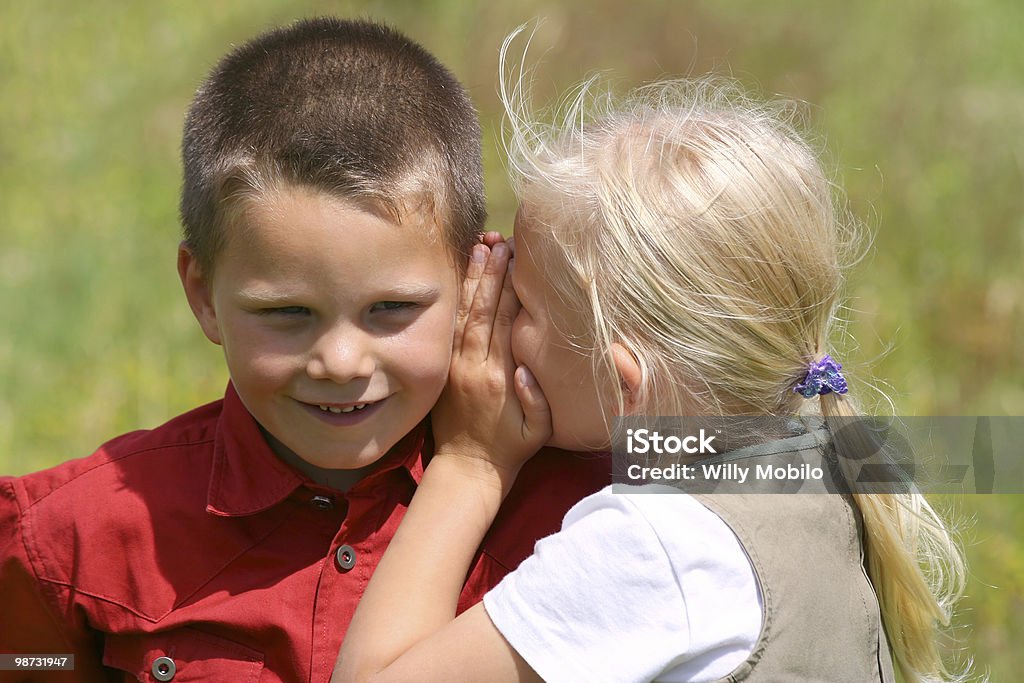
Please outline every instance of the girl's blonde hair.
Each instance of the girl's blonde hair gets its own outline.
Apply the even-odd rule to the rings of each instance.
[[[598,375],[615,377],[610,348],[616,342],[630,350],[641,367],[641,389],[632,399],[645,413],[665,415],[793,415],[806,411],[805,399],[793,390],[812,362],[826,354],[839,303],[844,268],[858,257],[858,227],[838,207],[837,196],[816,155],[794,128],[794,107],[753,101],[730,81],[711,78],[658,82],[635,90],[621,102],[594,94],[595,78],[582,85],[547,125],[532,121],[523,68],[510,77],[503,75],[500,91],[507,115],[506,146],[524,217],[545,236],[544,272],[562,307],[583,322],[581,328],[562,330],[582,352],[592,355]],[[866,529],[866,559],[896,662],[907,682],[954,679],[943,663],[937,643],[937,626],[948,625],[952,606],[963,590],[965,569],[960,551],[942,520],[920,494],[854,494]],[[816,400],[826,421],[857,415],[850,399],[833,393]],[[619,387],[616,408],[624,410],[625,396]],[[504,62],[512,34],[501,49]]]

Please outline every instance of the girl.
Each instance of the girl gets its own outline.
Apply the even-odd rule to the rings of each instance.
[[[478,245],[473,253],[459,318],[449,386],[433,416],[437,450],[400,528],[373,577],[345,638],[334,681],[893,681],[893,658],[905,681],[949,680],[935,643],[937,623],[946,624],[965,569],[948,531],[920,494],[793,495],[654,495],[612,493],[610,487],[580,502],[566,515],[561,532],[538,543],[534,554],[477,605],[455,618],[456,598],[472,557],[522,462],[543,443],[576,450],[608,450],[615,415],[821,415],[826,424],[856,414],[838,364],[826,354],[846,260],[852,248],[819,161],[776,108],[749,102],[728,85],[707,81],[651,84],[587,120],[581,115],[586,86],[558,127],[527,123],[520,89],[502,94],[511,122],[510,149],[521,202],[515,225],[514,262],[510,244]],[[827,446],[842,452],[856,436]],[[819,449],[814,441],[790,449]]]

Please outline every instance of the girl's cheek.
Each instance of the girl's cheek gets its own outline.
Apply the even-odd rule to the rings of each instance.
[[[527,347],[524,338],[526,331],[526,327],[523,310],[521,310],[513,323],[510,342],[513,359],[517,364],[526,364],[527,358],[524,353]]]

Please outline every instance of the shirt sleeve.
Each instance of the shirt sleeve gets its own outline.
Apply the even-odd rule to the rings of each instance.
[[[608,488],[583,500],[566,515],[561,532],[539,541],[533,554],[484,598],[484,607],[495,626],[518,653],[549,683],[585,681],[618,683],[663,680],[694,680],[678,676],[699,671],[698,680],[714,680],[728,673],[751,653],[760,629],[760,608],[751,566],[729,527],[692,497],[676,493],[663,496],[613,494]],[[719,616],[735,602],[746,603],[746,609],[717,639],[701,632],[711,616],[693,611],[694,606],[706,612],[709,605]],[[746,590],[730,596],[723,607],[715,585],[722,579],[731,584],[737,574],[744,576]],[[687,533],[701,528],[690,545],[686,542]],[[701,597],[688,601],[688,591],[698,590]]]
[[[24,521],[15,490],[15,479],[0,477],[0,652],[10,654],[75,654],[76,681],[106,680],[101,674],[93,636],[82,629],[76,630],[58,617],[59,609],[44,593],[45,587],[37,579],[26,549],[24,534]],[[0,683],[27,680],[24,672],[0,671]],[[54,676],[66,675],[66,672],[53,672]],[[35,673],[41,680],[47,674]]]

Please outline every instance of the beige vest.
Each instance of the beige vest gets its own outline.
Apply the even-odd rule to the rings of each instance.
[[[827,682],[832,683],[895,682],[892,660],[882,625],[876,595],[865,571],[862,519],[851,497],[842,494],[808,493],[745,494],[741,493],[694,494],[696,498],[725,521],[739,539],[754,568],[763,601],[763,618],[760,636],[750,657],[721,682]],[[804,461],[822,455],[805,439],[799,446],[779,455],[783,459],[798,452]]]

